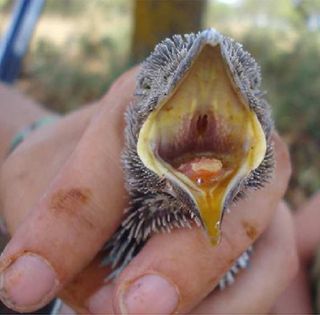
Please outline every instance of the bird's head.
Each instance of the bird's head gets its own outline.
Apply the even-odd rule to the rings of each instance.
[[[251,56],[242,49],[241,45],[222,35],[213,29],[209,29],[198,34],[184,37],[176,36],[159,44],[143,66],[139,79],[137,92],[141,108],[135,109],[135,117],[130,117],[132,138],[139,161],[146,172],[158,177],[157,189],[166,190],[169,185],[173,196],[178,189],[185,194],[184,199],[188,198],[207,232],[212,243],[217,243],[220,237],[220,229],[223,212],[240,192],[248,186],[254,186],[254,179],[257,187],[267,179],[272,168],[270,149],[270,131],[272,125],[267,104],[259,91],[260,79],[259,68]],[[144,189],[155,189],[147,180],[148,184],[141,184]],[[261,178],[256,178],[260,167]],[[166,182],[165,186],[158,184]]]

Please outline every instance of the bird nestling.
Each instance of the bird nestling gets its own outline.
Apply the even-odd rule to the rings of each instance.
[[[119,229],[105,246],[106,256],[103,264],[111,264],[114,276],[121,271],[140,250],[153,233],[168,232],[175,228],[191,227],[193,223],[204,228],[213,246],[219,242],[221,225],[224,214],[232,203],[242,197],[248,188],[259,189],[271,178],[274,164],[273,151],[270,138],[273,125],[269,106],[260,90],[260,68],[250,54],[243,49],[242,45],[212,29],[208,29],[196,34],[176,35],[159,43],[152,54],[144,62],[138,76],[134,103],[130,107],[126,114],[125,146],[123,154],[123,165],[127,188],[131,200],[124,219]],[[234,281],[233,277],[239,268],[247,267],[249,250],[240,256],[236,263],[220,282],[221,287]]]

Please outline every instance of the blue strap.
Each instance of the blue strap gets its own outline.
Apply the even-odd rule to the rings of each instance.
[[[13,14],[7,31],[0,42],[0,80],[10,84],[14,82],[20,73],[21,63],[26,52],[35,26],[40,15],[45,0],[16,0]]]

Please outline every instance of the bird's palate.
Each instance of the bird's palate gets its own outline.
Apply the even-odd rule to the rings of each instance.
[[[195,58],[191,66],[172,92],[148,117],[140,130],[137,148],[138,154],[145,166],[160,176],[164,176],[175,184],[180,186],[193,200],[212,243],[216,244],[220,236],[220,224],[225,202],[229,195],[235,193],[237,185],[253,170],[260,164],[264,157],[266,150],[266,139],[259,121],[236,86],[229,69],[222,55],[220,45],[212,46],[208,44],[203,47]]]

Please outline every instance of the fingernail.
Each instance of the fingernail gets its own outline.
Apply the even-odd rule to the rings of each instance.
[[[88,310],[89,310],[91,314],[113,314],[113,305],[112,301],[113,291],[113,285],[106,285],[100,289],[90,297],[87,303]]]
[[[132,284],[128,288],[123,294],[120,304],[120,309],[122,314],[171,314],[176,310],[179,299],[179,295],[176,287],[166,279],[158,275],[154,274],[155,275],[146,275],[138,279]]]
[[[32,254],[25,254],[15,261],[0,274],[0,299],[10,308],[23,311],[30,309],[34,309],[42,306],[52,298],[58,283],[56,275],[53,269],[48,262],[38,255]]]

